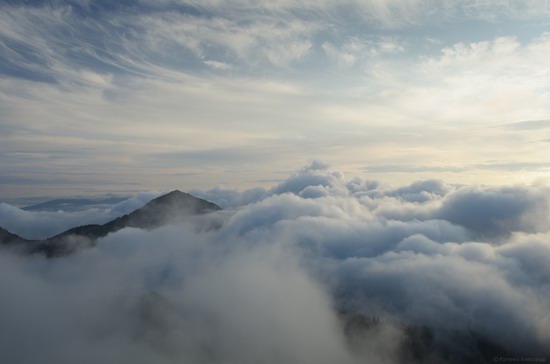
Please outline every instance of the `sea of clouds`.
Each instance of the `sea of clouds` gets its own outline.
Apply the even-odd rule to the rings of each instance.
[[[167,225],[151,231],[127,228],[102,238],[95,247],[52,260],[39,256],[22,256],[7,250],[0,251],[0,362],[37,363],[397,363],[415,357],[405,350],[411,327],[428,329],[431,344],[421,361],[458,362],[479,358],[479,340],[490,343],[505,355],[545,358],[549,361],[550,323],[550,241],[549,188],[540,185],[499,187],[455,186],[432,180],[395,188],[360,178],[348,179],[319,162],[313,162],[271,189],[234,190],[222,188],[190,191],[225,208],[206,217],[222,223],[219,229],[205,230],[194,224]],[[66,213],[23,212],[4,203],[0,207],[0,225],[28,237],[44,237],[52,232],[44,230],[44,220],[59,229],[89,222],[96,212],[75,212],[70,219]],[[350,335],[344,326],[341,314],[351,312],[376,322]],[[135,205],[139,207],[154,195],[144,194]]]

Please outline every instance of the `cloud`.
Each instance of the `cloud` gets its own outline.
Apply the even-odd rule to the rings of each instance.
[[[396,38],[381,36],[376,37],[368,36],[359,37],[353,36],[338,45],[327,42],[323,43],[321,47],[328,57],[341,68],[350,68],[359,64],[367,69],[373,61],[385,55],[402,53],[405,49],[405,46],[402,40]]]
[[[544,352],[543,344],[548,338],[548,322],[537,320],[548,307],[548,297],[532,286],[526,287],[510,278],[514,274],[522,274],[506,267],[514,265],[514,259],[500,257],[488,244],[469,243],[458,246],[443,246],[450,251],[445,252],[439,244],[433,244],[433,248],[419,247],[418,242],[415,247],[410,243],[405,251],[388,253],[377,258],[356,258],[345,261],[331,274],[340,275],[334,284],[339,293],[346,298],[342,300],[352,307],[370,311],[377,310],[390,311],[406,320],[437,328],[440,333],[456,331],[465,333],[469,330],[499,345],[521,352]],[[544,282],[537,281],[538,287]]]
[[[211,217],[223,223],[218,230],[199,231],[190,223],[171,224],[152,231],[127,228],[101,239],[96,246],[59,259],[28,258],[0,250],[0,288],[5,298],[0,302],[0,314],[3,319],[0,337],[7,345],[1,359],[29,363],[37,361],[67,363],[83,357],[93,362],[224,362],[355,363],[373,360],[389,363],[402,362],[404,357],[421,362],[451,354],[454,363],[486,360],[485,355],[548,355],[546,344],[550,338],[550,321],[545,317],[550,307],[548,258],[549,248],[548,190],[543,186],[488,187],[452,186],[440,181],[423,181],[397,188],[358,178],[346,180],[341,172],[332,171],[323,163],[314,161],[269,190],[255,188],[240,192],[223,187],[201,192],[223,202],[229,207]],[[484,341],[489,349],[478,350]]]
[[[209,60],[211,61],[204,61],[205,64],[214,69],[221,70],[229,70],[233,67],[232,66],[226,63],[217,61]]]
[[[321,15],[331,19],[360,19],[378,27],[391,28],[401,28],[430,23],[450,22],[459,17],[465,17],[469,19],[496,22],[503,19],[509,20],[544,19],[550,12],[550,8],[545,0],[538,0],[526,2],[511,0],[502,1],[498,0],[475,0],[461,1],[455,0],[443,2],[431,0],[375,0],[359,1],[355,0],[339,1],[332,0],[314,1],[284,1],[272,2],[268,1],[252,2],[245,0],[234,1],[230,3],[215,0],[211,1],[179,0],[153,1],[146,0],[141,3],[166,5],[182,5],[191,6],[198,9],[233,15],[246,8],[247,14],[257,12],[261,14],[267,13],[279,16],[287,16]]]
[[[255,188],[244,191],[240,191],[220,186],[206,191],[198,189],[193,189],[190,193],[195,196],[201,198],[211,201],[223,208],[233,207],[234,208],[250,204],[261,200],[269,196],[267,190],[260,188]]]
[[[306,198],[313,198],[327,196],[338,188],[342,194],[348,193],[341,184],[343,176],[339,171],[328,175],[322,172],[329,168],[329,165],[319,160],[313,160],[307,165],[297,171],[292,175],[269,190],[262,188],[255,188],[248,190],[242,191],[221,187],[217,187],[209,190],[193,189],[192,192],[195,196],[210,200],[223,207],[238,207],[260,201],[268,197],[285,193],[294,193]]]
[[[550,120],[529,120],[527,121],[522,121],[508,124],[502,127],[509,128],[516,130],[536,130],[550,128]]]
[[[346,67],[351,67],[355,64],[357,60],[357,56],[351,53],[344,50],[339,50],[333,45],[329,43],[324,43],[321,48],[326,52],[327,56],[335,61],[339,67],[348,68]]]
[[[436,214],[440,218],[466,227],[484,236],[497,236],[501,234],[508,234],[515,231],[534,232],[544,231],[548,228],[549,214],[548,191],[544,190],[521,187],[507,187],[503,188],[494,188],[485,190],[473,188],[463,188],[443,200],[442,206]]]
[[[132,230],[125,230],[107,238],[95,248],[68,260],[34,261],[2,254],[2,276],[0,286],[7,299],[0,304],[3,320],[0,336],[7,345],[1,360],[28,363],[37,361],[67,363],[82,359],[86,362],[127,363],[226,362],[302,363],[312,361],[323,363],[352,362],[338,333],[336,321],[324,291],[298,267],[295,259],[277,247],[265,246],[242,250],[240,243],[227,241],[225,247],[207,237],[197,236],[187,227],[169,227],[148,233]],[[15,278],[8,278],[5,274],[25,270],[30,271]],[[84,286],[86,294],[79,292]]]
[[[427,180],[423,181],[417,181],[408,186],[398,188],[392,191],[388,191],[385,195],[398,197],[404,201],[413,202],[425,202],[430,200],[439,199],[449,193],[453,188],[438,180]]]

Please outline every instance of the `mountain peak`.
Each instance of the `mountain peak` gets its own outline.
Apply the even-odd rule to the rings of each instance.
[[[157,228],[163,225],[180,221],[195,215],[200,215],[215,211],[222,210],[219,206],[210,202],[193,196],[178,190],[175,190],[160,196],[150,201],[142,207],[137,209],[126,215],[122,216],[102,225],[90,225],[73,228],[55,237],[56,238],[71,235],[80,235],[95,239],[116,231],[126,227],[133,227],[147,229]]]
[[[97,239],[127,227],[132,227],[144,229],[152,229],[167,224],[183,221],[195,221],[196,216],[220,210],[219,206],[206,200],[195,197],[179,190],[174,190],[152,200],[143,206],[126,215],[117,218],[103,225],[86,225],[75,227],[49,239],[38,241],[28,241],[0,227],[0,245],[22,246],[23,242],[30,252],[40,252],[49,257],[67,254],[75,249],[71,246],[67,246],[66,238],[72,236],[78,236],[83,238],[91,244]]]
[[[218,205],[178,190],[174,190],[152,200],[143,206],[126,215],[122,216],[102,225],[87,225],[75,227],[48,239],[34,242],[31,252],[40,252],[49,257],[62,255],[70,253],[75,248],[66,244],[66,238],[73,236],[85,238],[86,244],[94,244],[95,240],[127,227],[132,227],[144,229],[153,229],[163,225],[185,221],[195,221],[196,216],[207,214],[221,209]],[[13,240],[15,241],[19,238],[0,228],[0,237],[3,243]]]
[[[184,195],[190,195],[178,189],[176,189],[160,196],[159,197],[179,196]]]
[[[177,190],[175,190],[160,196],[152,200],[141,208],[136,210],[127,216],[137,215],[145,213],[149,214],[153,212],[159,213],[169,220],[173,217],[176,217],[182,215],[194,215],[214,211],[221,210],[221,208],[215,204],[205,200],[195,197],[190,194]],[[154,219],[158,219],[158,217],[150,216]]]
[[[178,199],[197,199],[197,198],[189,194],[188,194],[177,189],[162,195],[152,200],[153,201],[157,200],[160,201],[166,202],[168,201],[172,201]]]

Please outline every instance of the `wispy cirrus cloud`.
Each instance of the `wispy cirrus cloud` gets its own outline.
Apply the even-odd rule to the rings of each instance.
[[[223,182],[250,185],[255,181],[280,179],[260,163],[246,163],[249,174],[232,174],[240,161],[226,167],[227,158],[214,150],[225,150],[234,157],[247,148],[279,156],[275,170],[286,171],[313,158],[322,158],[354,172],[367,165],[404,167],[385,177],[401,182],[412,169],[426,178],[444,175],[464,184],[487,177],[492,183],[518,177],[503,172],[493,177],[477,169],[477,178],[456,170],[486,163],[541,165],[547,146],[535,132],[490,127],[522,120],[548,120],[547,74],[548,38],[543,26],[527,21],[545,13],[544,3],[533,1],[521,7],[517,2],[433,2],[429,1],[305,2],[258,3],[254,8],[247,2],[193,2],[173,1],[106,4],[94,1],[80,2],[49,2],[38,5],[3,4],[0,17],[1,79],[0,92],[2,174],[13,179],[36,177],[37,183],[65,174],[62,179],[75,179],[64,171],[91,172],[117,180],[123,174],[145,187],[153,178],[134,179],[143,171],[162,176],[153,188],[168,189],[178,181],[169,176],[185,173],[205,174],[204,180],[190,179],[189,184],[198,186],[221,177]],[[209,155],[208,166],[190,168],[176,158],[168,158],[161,167],[142,157],[144,149],[151,155]],[[497,23],[515,24],[511,34],[501,31],[488,32]],[[432,42],[433,30],[448,26],[454,29],[451,35],[438,31],[439,43]],[[481,16],[482,12],[507,13],[506,17]],[[538,168],[528,172],[530,180],[544,172]],[[19,187],[4,184],[8,196]],[[458,40],[455,36],[463,31],[467,36]],[[465,30],[477,29],[475,36]]]

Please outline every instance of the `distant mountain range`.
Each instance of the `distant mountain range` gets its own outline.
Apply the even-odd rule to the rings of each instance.
[[[163,225],[188,220],[194,216],[201,215],[222,209],[218,205],[183,192],[176,190],[152,200],[142,207],[126,215],[122,216],[102,225],[94,224],[75,227],[53,237],[42,240],[27,240],[0,227],[0,245],[14,247],[28,253],[41,253],[51,257],[67,254],[82,246],[89,246],[94,245],[97,239],[127,227],[132,227],[146,229],[153,229]]]
[[[110,206],[128,199],[128,197],[107,197],[109,198],[96,199],[78,198],[56,199],[24,207],[21,209],[28,211],[57,211],[61,210],[66,211],[79,211],[94,207],[101,207]]]

